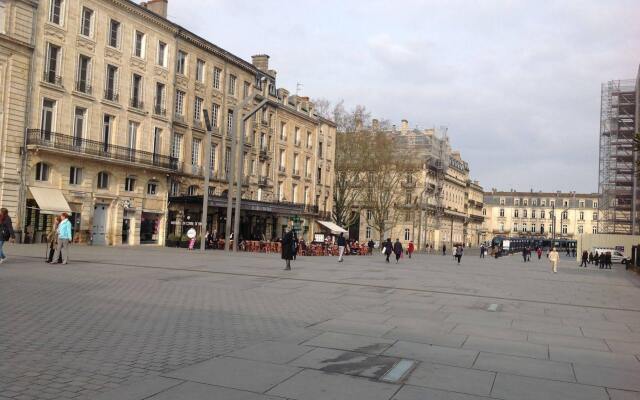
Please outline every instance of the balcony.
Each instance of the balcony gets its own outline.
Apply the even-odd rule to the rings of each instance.
[[[62,77],[57,75],[57,71],[56,71],[50,70],[52,71],[45,71],[43,75],[43,81],[45,82],[63,88]]]
[[[141,99],[137,98],[133,97],[135,98],[131,98],[130,103],[130,107],[139,110],[143,110],[144,106],[144,104]]]
[[[295,177],[300,178],[301,174],[300,175],[300,171],[301,170],[293,168],[295,169],[293,169],[293,174],[291,174]]]
[[[270,158],[268,151],[266,148],[261,148],[260,153],[259,151],[259,156],[260,160],[265,160]]]
[[[159,104],[155,104],[153,108],[153,111],[154,115],[160,116],[162,117],[166,117],[167,113],[167,112],[166,108],[165,108]]]
[[[176,113],[175,113],[173,118],[174,122],[182,124],[186,124],[185,121],[184,115]]]
[[[269,178],[265,176],[261,176],[258,180],[258,185],[262,187],[273,186],[271,182],[270,178]]]
[[[79,80],[81,81],[76,81],[76,83],[75,88],[77,92],[83,93],[88,95],[92,95],[92,87],[87,81]]]
[[[286,174],[286,166],[282,166],[282,165],[278,167],[278,172],[281,174]]]
[[[104,99],[110,101],[114,102],[118,102],[119,100],[119,95],[117,91],[113,89],[105,89],[104,92]]]
[[[27,133],[27,145],[32,146],[38,149],[55,149],[104,159],[155,167],[174,171],[178,169],[178,162],[176,158],[144,151],[137,150],[122,146],[119,146],[58,133],[44,131],[37,129],[29,129]]]
[[[192,128],[200,130],[203,130],[204,128],[204,126],[202,120],[194,119],[192,124]]]

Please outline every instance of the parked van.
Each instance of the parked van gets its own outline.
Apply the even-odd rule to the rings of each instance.
[[[595,254],[596,251],[599,255],[604,253],[611,252],[611,260],[612,264],[618,263],[625,264],[626,264],[628,258],[624,256],[624,254],[617,250],[609,248],[593,248],[591,251]]]

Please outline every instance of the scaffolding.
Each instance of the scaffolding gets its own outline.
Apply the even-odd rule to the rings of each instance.
[[[640,189],[638,183],[637,154],[634,150],[634,138],[636,131],[636,120],[637,88],[635,78],[626,80],[615,80],[602,84],[601,97],[601,113],[599,147],[599,191],[600,197],[598,221],[598,233],[617,234],[638,234],[638,227],[636,221],[640,204]]]

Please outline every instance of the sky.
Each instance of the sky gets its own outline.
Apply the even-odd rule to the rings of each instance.
[[[447,126],[452,145],[469,164],[472,179],[477,179],[485,189],[598,192],[598,144],[601,84],[609,80],[636,78],[640,61],[640,0],[496,1],[451,0],[431,1],[407,0],[267,0],[258,2],[246,0],[169,0],[169,18],[223,48],[249,61],[252,54],[270,54],[270,68],[277,70],[278,85],[295,93],[299,82],[301,95],[337,102],[343,100],[348,108],[364,104],[375,118],[388,119],[397,125],[406,118],[411,126],[421,128]]]

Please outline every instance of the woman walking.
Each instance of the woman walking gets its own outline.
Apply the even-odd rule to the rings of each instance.
[[[59,257],[62,257],[62,261],[61,264],[68,264],[68,258],[69,244],[72,239],[72,233],[71,224],[68,218],[68,213],[62,213],[60,222],[57,229],[57,236],[58,236],[56,249],[53,256],[52,261],[50,261],[51,264],[55,264],[59,263]]]
[[[463,249],[462,245],[458,245],[455,250],[455,258],[457,259],[457,263],[460,264],[462,255],[463,255]]]
[[[57,246],[58,238],[58,234],[57,232],[59,224],[61,221],[61,217],[57,216],[54,221],[51,231],[48,233],[47,238],[49,246],[48,257],[46,263],[52,263],[54,253]],[[62,260],[58,260],[59,263]]]
[[[410,241],[407,249],[409,258],[411,259],[412,255],[412,254],[415,250],[414,242]]]
[[[403,250],[403,247],[398,238],[396,241],[393,246],[393,250],[395,254],[396,259],[396,263],[398,263],[400,258],[401,258]]]
[[[384,253],[386,256],[386,263],[387,263],[391,262],[389,260],[390,256],[393,251],[393,245],[390,238],[388,238],[384,244]]]
[[[7,258],[3,250],[3,244],[7,241],[15,242],[15,234],[13,228],[11,219],[8,214],[8,210],[5,208],[1,208],[0,211],[0,264],[4,262]]]
[[[548,256],[548,257],[552,267],[552,271],[553,273],[557,273],[557,264],[559,259],[559,255],[554,246]]]
[[[289,229],[285,234],[282,240],[281,258],[286,262],[285,270],[291,270],[291,261],[294,257],[295,247],[295,238],[293,229],[289,227]]]

